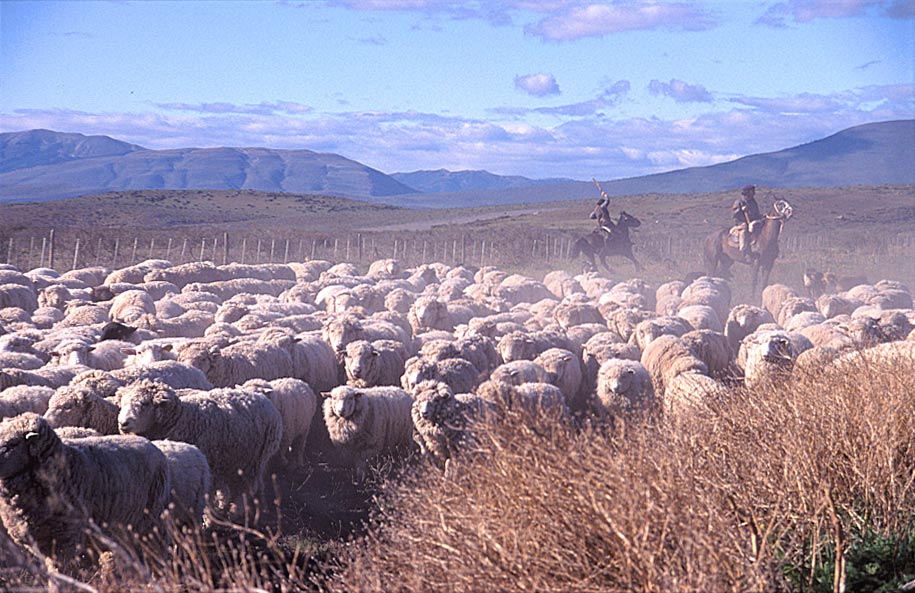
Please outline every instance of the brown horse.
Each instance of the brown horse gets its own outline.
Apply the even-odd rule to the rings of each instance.
[[[777,200],[763,221],[762,227],[753,234],[751,242],[751,252],[749,256],[742,254],[736,245],[729,241],[729,229],[723,229],[710,234],[704,241],[704,257],[708,276],[731,277],[730,267],[735,262],[746,264],[752,266],[752,287],[755,295],[760,273],[763,288],[767,286],[770,273],[779,254],[778,240],[784,223],[792,217],[793,209],[785,200]]]
[[[629,228],[637,228],[642,224],[636,217],[621,210],[619,218],[609,233],[599,228],[586,235],[575,240],[572,245],[570,257],[575,258],[582,254],[588,261],[592,269],[596,269],[595,257],[598,257],[601,263],[607,271],[611,271],[606,259],[610,255],[618,255],[630,260],[634,264],[636,271],[640,270],[640,265],[632,251],[633,244],[629,234]]]

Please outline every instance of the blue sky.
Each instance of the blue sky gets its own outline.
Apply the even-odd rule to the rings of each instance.
[[[150,148],[254,146],[334,152],[389,173],[428,169],[485,169],[502,175],[612,179],[709,164],[806,143],[861,123],[915,118],[915,0],[656,1],[652,0],[522,0],[455,2],[449,0],[179,1],[4,1],[0,2],[0,133],[36,128],[112,136]]]

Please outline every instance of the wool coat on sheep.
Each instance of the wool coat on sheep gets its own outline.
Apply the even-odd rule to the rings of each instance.
[[[29,313],[38,308],[38,302],[36,293],[31,285],[27,286],[9,283],[10,284],[0,284],[0,309],[11,307],[19,308]]]
[[[563,334],[547,330],[530,332],[512,332],[499,339],[498,350],[503,361],[508,362],[519,360],[534,360],[540,353],[551,348],[562,348],[574,352],[577,356],[580,350]]]
[[[426,380],[437,380],[447,383],[454,392],[464,393],[473,391],[480,382],[480,374],[476,367],[470,362],[461,358],[452,358],[440,360],[426,360],[420,357],[413,357],[406,362],[404,372],[401,378],[401,387],[411,391],[419,383]]]
[[[399,386],[401,377],[404,373],[404,352],[402,348],[397,349],[388,345],[396,345],[396,342],[381,340],[373,342],[358,340],[347,344],[344,356],[344,364],[348,383],[360,387],[369,387],[389,385]]]
[[[738,352],[737,365],[744,370],[745,381],[749,385],[755,385],[767,379],[772,379],[788,374],[792,370],[795,360],[802,350],[796,347],[790,335],[782,330],[760,330],[748,336],[742,341]]]
[[[170,497],[168,507],[168,515],[177,527],[191,529],[202,524],[203,514],[207,505],[207,498],[212,489],[212,479],[210,467],[205,456],[196,446],[182,442],[170,440],[151,441],[165,456],[168,464],[170,487]]]
[[[748,335],[756,331],[759,326],[769,323],[774,323],[774,317],[770,312],[763,308],[751,305],[743,304],[738,304],[729,312],[725,326],[724,332],[729,341],[732,350],[737,351],[742,340]]]
[[[283,463],[296,467],[304,465],[305,455],[305,448],[312,422],[318,407],[318,397],[309,385],[303,381],[292,378],[281,378],[269,382],[262,379],[250,380],[240,387],[245,390],[252,390],[267,397],[280,413],[283,423],[282,439],[276,459]]]
[[[645,348],[654,340],[663,335],[669,335],[680,336],[693,329],[689,322],[682,318],[674,316],[666,316],[646,320],[639,323],[635,328],[628,342],[638,345],[640,350],[644,352]]]
[[[323,414],[328,433],[334,446],[341,451],[349,463],[355,470],[357,480],[361,481],[364,477],[369,460],[383,453],[411,446],[413,427],[411,413],[413,400],[409,393],[395,387],[358,388],[351,386],[339,386],[331,391],[323,405]]]
[[[631,360],[611,359],[601,364],[597,377],[596,402],[598,409],[614,418],[627,416],[649,410],[655,406],[656,402],[652,379],[647,369],[639,362]]]
[[[726,282],[720,279],[707,277],[700,277],[684,288],[681,294],[682,301],[681,306],[698,305],[705,305],[714,309],[720,319],[726,319],[730,310],[731,292]]]
[[[32,412],[40,415],[45,413],[48,409],[49,401],[56,391],[52,388],[44,386],[24,385],[15,385],[0,392],[0,419],[4,418],[13,417],[26,412]]]
[[[90,428],[102,435],[111,435],[118,434],[118,422],[119,406],[86,387],[68,385],[58,389],[50,399],[47,410],[44,415],[51,425],[55,428],[70,426]]]
[[[734,359],[737,355],[732,349],[726,336],[722,333],[706,329],[690,331],[680,337],[694,355],[706,364],[709,374],[713,377],[721,379],[728,377],[736,372]]]
[[[648,370],[651,375],[656,394],[662,397],[668,384],[676,375],[686,372],[695,372],[701,374],[708,374],[707,365],[694,355],[687,344],[678,337],[670,335],[664,335],[651,342],[642,354],[640,362]]]
[[[418,384],[414,390],[411,413],[414,429],[413,437],[423,455],[428,455],[439,468],[444,469],[459,447],[469,439],[469,421],[482,413],[485,406],[483,400],[471,394],[463,394],[455,395],[447,384],[435,381],[428,381]]]
[[[111,373],[114,378],[124,384],[130,383],[145,379],[160,381],[175,389],[187,389],[208,390],[213,388],[213,384],[200,369],[185,363],[171,360],[165,360],[143,365],[120,369]]]
[[[270,343],[243,341],[222,348],[204,341],[188,345],[179,355],[178,361],[199,368],[214,386],[221,387],[233,386],[254,378],[272,379],[293,376],[295,372],[289,350],[281,346]]]
[[[774,320],[778,317],[782,305],[787,299],[800,296],[793,288],[783,284],[775,283],[767,286],[762,290],[761,299],[763,308],[771,314]]]
[[[143,380],[119,390],[121,409],[118,419],[120,432],[137,434],[155,440],[167,439],[190,443],[198,447],[206,457],[212,471],[214,486],[223,492],[223,506],[227,508],[244,494],[257,496],[262,493],[264,471],[269,461],[278,451],[282,435],[282,418],[274,405],[263,395],[237,389],[217,389],[207,392],[198,392],[181,397],[171,388],[162,383]]]
[[[120,539],[128,526],[141,537],[150,536],[167,504],[170,485],[166,457],[146,439],[132,436],[93,437],[61,441],[45,418],[28,412],[0,424],[0,517],[11,538],[25,548],[33,538],[42,554],[53,556],[57,567],[63,570],[81,552],[86,550],[89,520],[104,529],[108,535]],[[126,537],[122,542],[131,545]]]
[[[583,388],[583,378],[582,363],[579,357],[567,350],[558,348],[552,348],[541,353],[534,361],[542,367],[548,374],[550,384],[557,386],[562,392],[565,400],[572,411],[584,411],[588,404],[587,395]]]
[[[543,367],[532,361],[522,360],[505,363],[493,370],[489,377],[490,381],[496,381],[511,385],[517,385],[528,382],[543,383],[549,383],[549,375]]]

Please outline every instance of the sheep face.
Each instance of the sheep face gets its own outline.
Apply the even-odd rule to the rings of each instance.
[[[456,400],[455,400],[451,389],[444,383],[431,381],[418,384],[414,390],[415,408],[415,415],[433,424],[440,424],[448,418]]]
[[[87,365],[89,348],[87,344],[74,340],[69,340],[61,343],[52,354],[59,365]]]
[[[64,388],[57,391],[50,399],[48,410],[44,416],[53,428],[57,428],[65,426],[78,426],[86,416],[92,405],[92,393],[89,389],[77,387],[78,388]]]
[[[0,479],[9,479],[26,470],[37,461],[45,459],[60,442],[50,424],[43,418],[33,413],[26,413],[8,420],[0,426]]]
[[[178,395],[165,384],[151,381],[141,381],[120,391],[121,403],[121,409],[118,415],[118,429],[123,434],[148,435],[159,422],[160,418],[170,409],[178,404]]]
[[[348,379],[355,385],[361,387],[368,386],[369,382],[373,379],[372,374],[376,360],[380,353],[369,342],[363,341],[356,341],[347,345],[345,353],[345,369]]]
[[[206,374],[214,367],[219,356],[219,349],[216,347],[197,347],[193,345],[182,352],[178,359],[181,362],[188,364],[197,368]]]
[[[351,419],[355,414],[359,401],[362,396],[362,392],[355,389],[346,389],[336,388],[331,393],[331,397],[328,401],[333,414],[338,417],[344,419]]]

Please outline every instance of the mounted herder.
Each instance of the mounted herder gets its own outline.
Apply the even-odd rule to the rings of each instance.
[[[641,223],[637,218],[621,210],[618,220],[614,223],[609,212],[609,198],[595,179],[595,184],[601,192],[601,198],[588,217],[597,221],[597,228],[586,236],[580,237],[573,242],[570,257],[575,258],[582,255],[587,259],[591,268],[596,269],[595,257],[599,257],[600,261],[604,268],[610,270],[605,258],[611,255],[619,255],[632,261],[638,271],[640,266],[632,251],[633,244],[629,235],[629,229],[639,227]]]
[[[759,209],[755,199],[755,186],[747,186],[742,191],[742,196],[732,204],[732,212],[738,225],[730,230],[724,229],[712,233],[705,239],[704,254],[707,275],[714,276],[731,277],[730,268],[733,263],[737,262],[752,266],[753,272],[752,286],[755,294],[760,272],[762,273],[761,283],[763,287],[767,286],[770,272],[779,254],[778,242],[783,225],[792,217],[793,209],[785,200],[777,200],[770,211],[763,217],[759,217]]]

